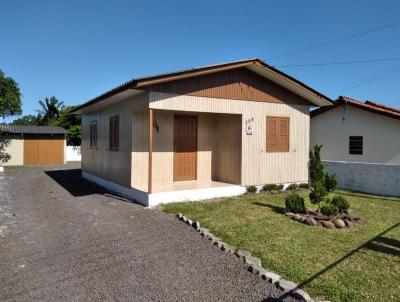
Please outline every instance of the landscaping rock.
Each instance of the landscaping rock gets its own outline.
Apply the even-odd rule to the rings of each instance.
[[[292,291],[293,291],[297,288],[297,284],[293,282],[285,280],[286,279],[280,279],[276,284],[278,288],[286,293]]]
[[[267,281],[268,282],[272,284],[274,284],[280,280],[281,279],[280,275],[279,275],[275,273],[266,271],[268,272],[265,273],[261,275],[262,279]]]
[[[226,252],[233,253],[235,252],[235,248],[225,243],[224,242],[221,248],[222,251]]]
[[[187,219],[186,221],[186,225],[187,224],[191,226],[193,222],[191,221],[193,220]]]
[[[296,289],[293,293],[292,295],[296,298],[300,299],[302,301],[306,302],[310,302],[314,301],[309,295],[308,293],[300,289]]]
[[[284,215],[290,218],[293,218],[295,214],[291,212],[287,212],[285,213],[284,214]]]
[[[196,229],[198,232],[200,229],[200,223],[198,221],[194,221],[192,224],[192,227]]]
[[[219,240],[215,240],[214,243],[214,245],[220,248],[222,248],[223,244],[223,242]]]
[[[177,218],[181,220],[183,216],[181,213],[177,213],[176,216]]]
[[[247,269],[254,274],[262,275],[266,273],[267,271],[263,268],[260,266],[256,265],[252,265]]]
[[[350,213],[346,216],[352,221],[356,221],[360,220],[360,216],[356,214],[352,213]]]
[[[322,220],[320,222],[323,227],[330,229],[335,229],[335,225],[330,221]]]
[[[250,256],[245,256],[244,258],[244,262],[250,265],[260,266],[261,268],[261,260],[259,258]]]
[[[309,217],[303,222],[306,224],[312,226],[317,226],[317,222],[314,218],[310,217]]]
[[[339,219],[334,219],[333,222],[335,226],[335,227],[340,228],[344,228],[346,226],[343,220]]]
[[[251,255],[251,253],[249,251],[245,250],[238,250],[236,253],[236,255],[240,258],[244,259],[246,257],[250,257]]]
[[[299,214],[295,214],[293,218],[298,221],[301,221],[302,220],[302,216]]]
[[[351,221],[347,219],[345,219],[343,220],[346,226],[350,228],[354,226],[354,223]]]

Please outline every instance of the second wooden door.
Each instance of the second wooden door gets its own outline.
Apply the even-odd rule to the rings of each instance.
[[[173,177],[174,181],[196,180],[197,152],[197,116],[179,115],[174,115],[174,166]]]

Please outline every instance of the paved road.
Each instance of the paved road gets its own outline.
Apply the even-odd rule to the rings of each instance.
[[[80,178],[79,164],[69,164],[65,166],[52,166],[8,168],[5,174],[0,175],[0,301],[244,301],[275,301],[272,297],[281,294],[278,290],[246,271],[246,267],[234,256],[219,251],[192,229],[184,226],[173,217],[156,210],[150,210],[114,197]]]

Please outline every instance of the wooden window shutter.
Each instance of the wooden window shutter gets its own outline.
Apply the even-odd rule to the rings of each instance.
[[[278,137],[278,152],[289,152],[289,118],[285,117],[281,117],[279,118]]]
[[[266,152],[289,152],[289,143],[290,139],[289,134],[289,117],[273,117],[267,116],[266,147]]]
[[[277,152],[277,138],[278,118],[276,117],[267,117],[267,121],[266,150],[268,152]]]

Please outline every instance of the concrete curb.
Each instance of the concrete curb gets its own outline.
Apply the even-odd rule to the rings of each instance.
[[[182,213],[177,213],[176,216],[178,219],[194,228],[203,237],[212,242],[213,245],[218,247],[222,251],[234,254],[244,262],[249,265],[248,271],[259,276],[264,280],[275,285],[279,289],[283,291],[283,295],[289,295],[302,301],[307,302],[319,302],[312,299],[307,292],[299,288],[296,283],[283,279],[276,273],[269,271],[262,267],[260,259],[251,255],[250,251],[244,250],[237,250],[236,247],[229,245],[211,233],[208,229],[200,227],[200,223],[197,221],[193,221],[187,218]],[[328,300],[323,302],[329,302]]]

